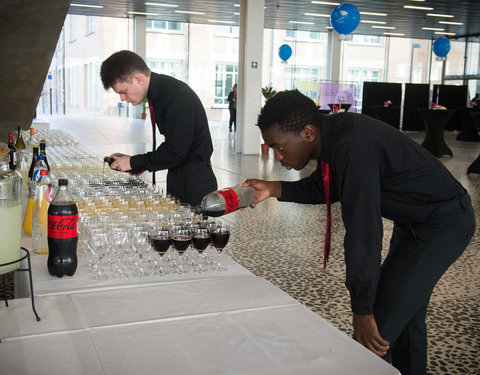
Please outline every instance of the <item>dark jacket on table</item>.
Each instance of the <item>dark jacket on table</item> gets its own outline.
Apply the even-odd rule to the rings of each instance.
[[[449,201],[465,194],[465,189],[435,157],[411,139],[389,125],[365,115],[348,113],[324,116],[321,126],[321,159],[330,165],[332,170],[332,179],[331,194],[332,202],[341,201],[342,216],[346,232],[344,241],[346,270],[346,284],[351,296],[352,312],[361,315],[371,314],[374,310],[375,297],[380,274],[383,228],[382,217],[400,224],[407,224],[417,221],[425,221],[433,212],[439,203]],[[280,200],[304,203],[325,203],[325,198],[319,160],[317,169],[311,176],[295,182],[282,182],[282,196]]]
[[[216,180],[210,165],[210,160],[213,150],[213,146],[209,129],[208,122],[204,108],[199,98],[187,84],[172,77],[152,72],[147,95],[148,99],[152,101],[156,123],[160,133],[165,137],[164,142],[154,151],[132,156],[130,162],[132,169],[154,171],[168,169],[169,173],[167,177],[167,192],[169,188],[169,179],[171,179],[171,172],[181,170],[183,174],[187,174],[193,169],[204,169],[204,174],[196,176],[196,181],[190,181],[195,185],[195,189],[200,190],[198,194],[203,196],[217,188]],[[168,191],[173,194],[193,188],[188,186],[174,187],[174,191]],[[189,181],[182,180],[181,184],[189,184]],[[184,201],[189,201],[182,197],[178,197]]]

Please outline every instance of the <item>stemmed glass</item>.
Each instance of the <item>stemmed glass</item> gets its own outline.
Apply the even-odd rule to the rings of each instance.
[[[163,227],[159,229],[153,229],[150,236],[151,243],[156,252],[159,254],[159,260],[153,260],[153,268],[158,271],[162,274],[168,273],[166,269],[162,267],[163,260],[162,255],[163,257],[170,247],[171,243],[171,239],[170,234],[168,227]]]
[[[101,230],[96,230],[91,227],[87,241],[87,245],[95,258],[95,260],[92,266],[92,270],[94,273],[94,278],[99,279],[103,279],[107,278],[105,271],[102,267],[101,261],[104,256],[108,250],[108,246],[105,233]]]
[[[217,266],[217,270],[221,271],[226,270],[222,263],[222,253],[223,249],[227,244],[229,240],[230,234],[230,229],[229,225],[222,224],[218,224],[211,233],[211,237],[213,245],[217,250],[218,254]]]
[[[112,266],[114,274],[117,278],[122,278],[128,276],[128,273],[126,268],[122,262],[122,258],[126,251],[129,245],[128,235],[127,231],[123,228],[114,228],[111,232],[107,237],[107,241],[109,245],[112,259]]]
[[[199,272],[205,271],[208,269],[207,264],[203,255],[203,251],[207,248],[211,241],[211,235],[207,227],[200,227],[198,228],[194,228],[192,232],[192,243],[194,248],[198,251],[199,255],[198,257],[199,259],[196,269]]]
[[[191,232],[187,229],[182,227],[178,227],[171,230],[171,238],[173,246],[177,251],[181,257],[189,247],[191,243]],[[177,267],[177,272],[180,273],[187,272],[185,265],[181,260]]]
[[[148,232],[142,229],[138,230],[136,226],[132,228],[131,237],[132,245],[138,255],[138,258],[134,264],[136,267],[138,272],[138,276],[145,276],[149,274],[146,268],[146,263],[145,254],[149,248],[150,244]]]

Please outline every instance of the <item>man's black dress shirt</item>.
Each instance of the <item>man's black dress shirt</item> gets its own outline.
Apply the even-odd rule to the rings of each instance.
[[[187,84],[172,77],[152,72],[147,96],[152,102],[155,114],[156,123],[160,133],[165,136],[165,141],[158,147],[156,151],[132,156],[130,162],[132,170],[145,170],[152,171],[175,168],[187,163],[192,163],[204,161],[209,161],[213,151],[213,147],[207,119],[203,105],[197,95]]]
[[[361,315],[372,314],[374,310],[375,298],[380,272],[383,230],[382,217],[402,225],[424,220],[432,214],[438,203],[448,201],[465,194],[465,189],[433,155],[393,127],[365,115],[349,113],[344,113],[325,117],[321,125],[321,159],[332,167],[332,202],[341,201],[342,217],[346,231],[344,242],[346,269],[346,284],[351,296],[352,312]],[[280,200],[304,203],[325,203],[325,199],[319,161],[317,170],[310,177],[294,182],[282,182],[282,196]]]

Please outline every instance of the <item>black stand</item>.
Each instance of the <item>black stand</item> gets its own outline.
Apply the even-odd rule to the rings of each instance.
[[[41,320],[35,309],[34,299],[33,284],[32,279],[31,264],[29,251],[26,248],[22,247],[20,248],[27,254],[19,259],[8,263],[0,264],[0,267],[9,265],[20,262],[26,258],[28,263],[28,268],[20,268],[10,272],[28,272],[29,274],[30,289],[31,295],[32,308],[38,322]],[[8,273],[2,275],[2,281],[4,286],[5,294],[5,304],[8,308],[8,299],[6,293],[6,283],[5,278]]]

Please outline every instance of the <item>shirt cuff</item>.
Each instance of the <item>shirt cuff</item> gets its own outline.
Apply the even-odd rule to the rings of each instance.
[[[130,165],[132,170],[140,171],[147,170],[146,163],[146,155],[144,154],[141,154],[137,155],[131,156],[130,161]]]

